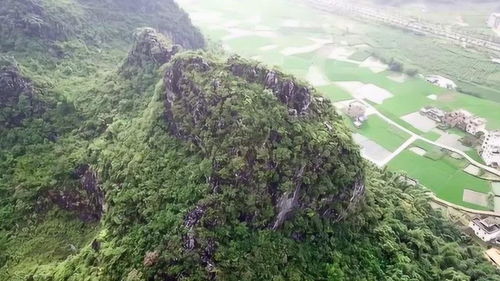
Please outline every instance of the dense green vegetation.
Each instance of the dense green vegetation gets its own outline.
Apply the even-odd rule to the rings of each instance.
[[[399,174],[379,170],[363,161],[342,119],[334,110],[330,100],[322,97],[310,86],[284,73],[238,57],[225,58],[205,51],[181,51],[181,46],[187,49],[204,45],[184,13],[171,1],[86,1],[84,6],[69,0],[6,1],[0,8],[0,21],[18,19],[17,12],[40,24],[36,33],[17,23],[1,26],[2,42],[29,42],[23,49],[16,44],[1,45],[5,56],[0,68],[0,89],[0,280],[417,280],[500,280],[497,270],[482,257],[481,249],[429,206],[427,196],[420,188],[408,186]],[[63,57],[33,45],[63,46]],[[132,41],[133,30],[146,24],[145,20],[172,39],[150,29],[140,29]],[[86,40],[84,34],[105,34],[106,42]],[[92,24],[89,11],[101,11],[98,24]]]

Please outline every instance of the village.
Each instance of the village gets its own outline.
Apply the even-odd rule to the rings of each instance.
[[[446,111],[436,107],[430,106],[426,106],[419,111],[419,114],[436,122],[439,124],[438,128],[444,131],[455,128],[467,134],[460,141],[466,146],[473,147],[478,150],[485,164],[498,169],[500,162],[500,130],[487,131],[487,120],[462,109],[450,111]],[[470,234],[475,236],[490,249],[484,252],[485,257],[498,266],[500,266],[500,223],[500,215],[484,212],[484,213],[458,208],[461,214],[462,221],[464,216],[462,212],[466,212],[465,221],[461,222],[465,229],[471,230]],[[356,128],[361,129],[363,125],[370,118],[368,113],[369,109],[367,105],[360,100],[353,100],[342,108],[343,113],[349,117]],[[439,209],[446,210],[457,206],[440,201],[436,201],[442,203],[434,205]],[[405,180],[411,185],[417,185],[419,181],[407,177]],[[436,83],[444,79],[426,79],[431,83]],[[447,88],[453,87],[451,83],[445,83],[440,87]],[[495,194],[499,190],[494,190]]]
[[[431,106],[423,107],[418,113],[438,123],[438,128],[443,131],[453,128],[456,128],[468,134],[459,140],[464,146],[471,147],[478,150],[478,152],[485,164],[496,169],[500,167],[500,130],[487,131],[487,120],[471,113],[463,109],[455,110],[450,112]],[[357,128],[361,128],[363,124],[368,118],[366,106],[359,101],[352,101],[344,109],[346,115],[350,117]]]

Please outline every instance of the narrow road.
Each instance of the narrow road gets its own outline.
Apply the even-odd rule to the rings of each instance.
[[[387,117],[381,113],[374,107],[370,104],[364,100],[359,98],[355,99],[370,109],[381,118],[390,124],[407,133],[411,135],[413,140],[414,141],[418,139],[426,142],[435,146],[437,146],[456,153],[460,155],[466,159],[472,164],[489,172],[498,176],[500,176],[500,171],[491,167],[482,164],[478,162],[473,159],[468,155],[462,151],[458,149],[441,144],[423,137],[415,133],[400,125],[391,119]],[[396,151],[400,152],[406,148],[401,149],[401,147]],[[391,153],[392,158],[389,161],[393,159],[397,154],[393,156],[394,152],[392,155]]]
[[[432,192],[431,194],[431,199],[435,202],[443,206],[451,207],[452,208],[474,214],[479,215],[483,215],[496,217],[500,217],[500,213],[492,212],[494,211],[483,211],[472,209],[457,205],[441,199],[437,197]]]
[[[416,140],[417,140],[417,136],[416,135],[412,135],[407,141],[400,146],[397,150],[392,153],[382,161],[378,163],[380,167],[381,166],[385,166],[386,165],[393,159],[409,146]]]

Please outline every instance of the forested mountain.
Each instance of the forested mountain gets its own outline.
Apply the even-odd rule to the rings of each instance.
[[[408,186],[400,175],[378,169],[363,161],[350,133],[330,102],[305,83],[286,74],[286,70],[270,69],[256,62],[205,51],[203,38],[184,12],[171,0],[142,1],[52,0],[4,0],[0,8],[1,37],[0,90],[0,280],[366,280],[500,280],[499,272],[483,256],[479,247],[430,207],[427,196],[420,188]]]

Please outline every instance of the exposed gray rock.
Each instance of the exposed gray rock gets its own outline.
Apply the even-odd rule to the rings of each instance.
[[[283,223],[288,219],[294,210],[299,207],[299,199],[301,191],[302,183],[302,178],[304,173],[305,165],[303,165],[299,170],[296,175],[294,180],[295,182],[295,189],[293,194],[285,193],[280,198],[276,207],[279,210],[272,228],[274,230],[280,228]]]
[[[41,113],[43,108],[42,104],[35,97],[36,93],[31,81],[21,75],[19,69],[14,66],[7,66],[0,69],[0,128],[5,127],[12,127],[19,126],[23,120],[37,113]]]
[[[78,188],[75,188],[63,190],[54,190],[48,191],[48,196],[52,202],[62,209],[73,212],[83,221],[88,222],[100,221],[105,210],[104,193],[101,188],[99,179],[96,172],[89,165],[81,165],[75,172],[75,176],[77,176],[80,184]]]
[[[208,72],[211,68],[210,64],[201,57],[197,57],[186,60],[178,60],[174,62],[174,65],[167,70],[164,79],[166,90],[164,102],[165,108],[165,117],[171,134],[178,138],[185,139],[189,139],[201,147],[202,145],[201,141],[194,136],[192,136],[189,132],[185,132],[179,124],[186,122],[196,125],[203,120],[207,113],[207,101],[201,89],[193,82],[186,77],[184,71],[187,70],[194,69],[201,72]],[[185,107],[192,113],[191,116],[182,116],[182,119],[174,113],[174,104],[179,102],[182,102]],[[187,102],[183,101],[183,91],[190,91],[196,93],[199,98],[191,102]]]
[[[295,110],[290,112],[291,115],[297,114],[302,115],[307,114],[312,101],[311,89],[309,87],[301,85],[297,85],[294,79],[290,77],[287,77],[281,73],[266,68],[259,65],[249,65],[248,63],[241,60],[236,55],[228,60],[230,70],[234,75],[242,78],[251,83],[255,83],[263,85],[266,89],[270,89],[277,98],[291,109]]]
[[[173,56],[181,50],[180,45],[174,45],[170,39],[152,28],[141,28],[136,31],[135,36],[135,43],[121,69],[121,73],[128,75],[138,72],[140,70],[149,70],[167,63]]]

